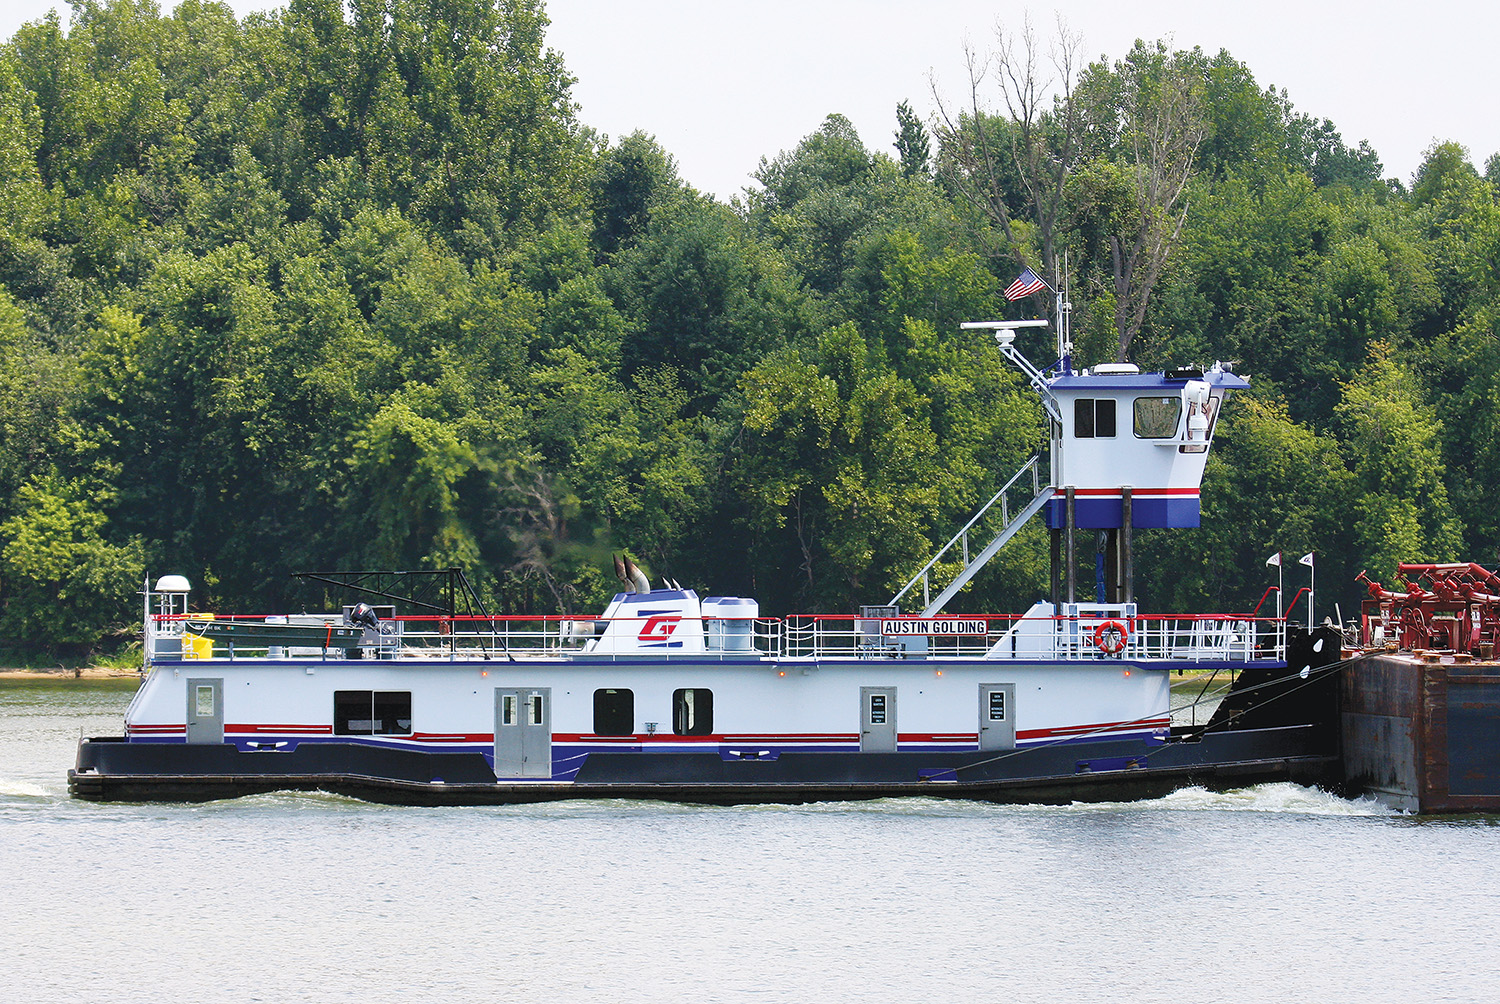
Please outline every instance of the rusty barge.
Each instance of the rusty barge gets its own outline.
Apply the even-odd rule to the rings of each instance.
[[[1345,793],[1372,796],[1398,808],[1423,813],[1500,813],[1500,664],[1495,660],[1500,643],[1500,575],[1475,563],[1398,565],[1402,588],[1387,589],[1360,573],[1369,593],[1360,616],[1358,646],[1365,654],[1344,666],[1340,687],[1340,724]]]

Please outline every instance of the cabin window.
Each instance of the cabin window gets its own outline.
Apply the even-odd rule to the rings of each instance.
[[[628,689],[599,689],[594,692],[594,710],[593,731],[596,735],[619,736],[633,735],[635,730],[634,704],[633,691]]]
[[[411,735],[411,692],[336,691],[334,697],[334,734],[339,735]]]
[[[1112,399],[1095,399],[1081,398],[1074,401],[1074,438],[1115,438],[1117,429],[1116,416],[1116,401]]]
[[[1134,402],[1134,433],[1138,438],[1155,439],[1166,439],[1176,437],[1181,410],[1181,400],[1177,397],[1137,397]]]
[[[708,735],[713,733],[713,705],[712,692],[707,689],[675,689],[673,696],[673,732],[679,735]]]

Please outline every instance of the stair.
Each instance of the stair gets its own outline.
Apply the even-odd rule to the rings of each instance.
[[[1014,537],[1026,522],[1043,508],[1052,495],[1052,486],[1042,484],[1040,469],[1041,453],[1032,456],[1015,474],[891,600],[891,605],[897,604],[920,583],[922,588],[924,608],[921,616],[930,617],[940,612],[949,600]],[[955,547],[961,548],[963,567],[956,578],[943,589],[934,600],[930,595],[930,575],[933,568]],[[977,554],[971,558],[969,552],[969,534],[995,507],[999,506],[1000,528],[992,540]],[[1009,506],[1009,496],[1018,485],[1024,490],[1023,478],[1030,473],[1031,498],[1012,516]]]

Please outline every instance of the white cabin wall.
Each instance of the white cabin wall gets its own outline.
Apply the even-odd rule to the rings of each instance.
[[[262,724],[297,726],[331,725],[336,690],[411,691],[414,732],[469,735],[493,733],[495,688],[550,687],[553,733],[592,734],[594,690],[605,687],[633,690],[637,735],[653,720],[659,737],[671,736],[673,691],[688,686],[712,690],[715,735],[836,733],[854,735],[860,730],[860,687],[888,686],[897,688],[896,726],[901,733],[973,733],[978,726],[980,684],[1015,683],[1015,725],[1022,731],[1161,717],[1169,712],[1168,672],[1119,662],[1032,665],[1011,661],[951,663],[882,662],[640,664],[629,661],[579,665],[557,661],[415,664],[310,664],[207,660],[158,668],[144,687],[130,724],[181,724],[185,719],[187,678],[223,678],[225,725]]]

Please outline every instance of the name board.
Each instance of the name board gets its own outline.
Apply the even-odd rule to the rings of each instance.
[[[882,619],[881,624],[881,634],[887,636],[985,636],[988,632],[987,620],[978,619],[943,618],[941,619]]]

